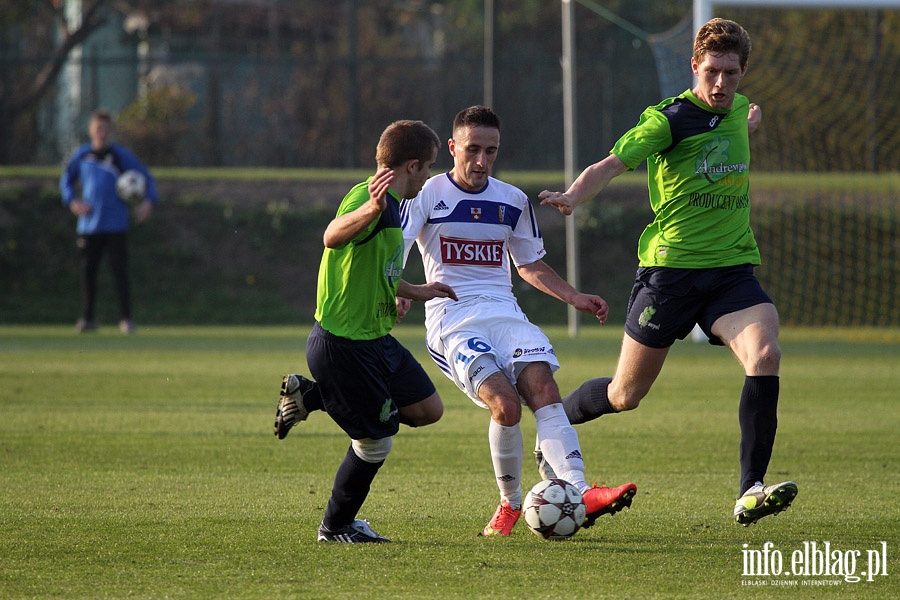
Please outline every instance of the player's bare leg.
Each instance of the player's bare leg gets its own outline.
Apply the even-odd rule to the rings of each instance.
[[[661,371],[670,348],[652,348],[638,342],[625,333],[615,374],[608,386],[607,394],[610,406],[615,412],[632,410],[638,407],[641,401],[649,392]]]
[[[440,420],[443,414],[443,404],[439,394],[436,392],[423,400],[408,406],[399,408],[400,422],[411,427],[420,427],[432,424]]]
[[[721,317],[712,325],[712,331],[729,347],[744,369],[745,377],[739,408],[739,418],[741,429],[740,455],[741,469],[740,487],[733,514],[737,523],[747,526],[768,515],[777,514],[790,506],[799,491],[796,483],[789,481],[769,486],[763,484],[773,450],[777,427],[777,410],[780,388],[779,374],[781,353],[778,341],[779,325],[777,311],[772,303],[763,303]]]

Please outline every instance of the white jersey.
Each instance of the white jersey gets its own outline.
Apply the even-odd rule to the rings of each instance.
[[[446,173],[429,179],[417,197],[401,203],[401,220],[407,256],[414,241],[419,247],[427,282],[439,281],[451,286],[460,300],[437,298],[426,302],[426,338],[430,354],[442,371],[477,403],[484,406],[477,393],[478,386],[491,372],[479,358],[491,354],[493,364],[514,384],[521,369],[531,362],[547,362],[554,372],[559,366],[551,344],[541,330],[530,322],[520,308],[512,291],[511,266],[530,264],[546,256],[543,242],[529,198],[518,188],[493,178],[478,192],[464,191]]]
[[[543,241],[528,197],[516,187],[489,176],[486,187],[477,192],[462,190],[447,173],[429,179],[414,200],[404,200],[401,206],[401,217],[407,256],[414,241],[422,257],[427,282],[439,281],[451,286],[460,300],[475,295],[515,302],[512,290],[510,258],[515,266],[532,263],[545,257]],[[426,303],[426,313],[433,312],[450,299],[437,298]]]

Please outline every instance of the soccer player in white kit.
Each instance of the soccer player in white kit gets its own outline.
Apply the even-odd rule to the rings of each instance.
[[[494,516],[483,530],[484,535],[509,535],[521,514],[522,496],[521,475],[524,450],[520,422],[523,402],[535,415],[539,448],[556,476],[573,484],[582,492],[588,512],[583,528],[591,526],[598,517],[630,506],[637,487],[631,482],[615,488],[587,484],[578,436],[566,417],[553,373],[560,365],[547,335],[527,319],[512,293],[511,260],[521,277],[536,288],[604,322],[609,309],[600,296],[579,293],[542,260],[546,251],[528,197],[518,188],[489,176],[500,145],[500,119],[491,109],[476,105],[457,113],[448,145],[455,164],[451,171],[428,180],[416,200],[401,203],[401,216],[407,255],[414,241],[418,244],[427,280],[447,282],[457,293],[458,303],[437,298],[426,303],[427,346],[438,367],[475,403],[490,410],[489,438],[491,454],[501,499]]]

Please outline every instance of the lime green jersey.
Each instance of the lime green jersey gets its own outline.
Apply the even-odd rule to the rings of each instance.
[[[640,266],[662,266],[680,268],[706,268],[761,263],[758,247],[750,226],[750,205],[749,182],[750,155],[748,125],[749,101],[737,93],[731,109],[723,112],[710,109],[689,90],[677,97],[670,98],[644,111],[637,125],[622,136],[611,151],[632,170],[647,160],[650,203],[656,219],[644,229],[639,241],[638,254]]]
[[[382,337],[390,332],[397,319],[396,293],[402,273],[404,247],[399,208],[401,200],[390,191],[386,196],[387,207],[378,218],[354,239],[340,248],[325,248],[318,273],[316,319],[324,329],[337,336],[357,340],[368,340]],[[343,199],[337,212],[338,216],[354,211],[369,200],[368,181],[355,185]]]

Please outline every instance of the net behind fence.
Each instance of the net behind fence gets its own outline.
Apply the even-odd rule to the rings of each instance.
[[[897,300],[900,289],[900,218],[897,199],[900,195],[900,177],[871,177],[883,185],[849,189],[834,177],[822,177],[820,184],[802,177],[793,184],[784,184],[778,189],[762,186],[754,186],[752,225],[762,252],[764,265],[757,270],[761,281],[775,301],[784,324],[807,326],[900,326],[900,304]]]
[[[843,10],[748,8],[724,8],[716,14],[739,21],[751,35],[753,46],[748,72],[740,90],[763,109],[763,126],[754,138],[753,166],[756,171],[834,171],[877,172],[896,171],[900,165],[900,121],[897,117],[898,104],[897,87],[900,76],[900,10]]]

